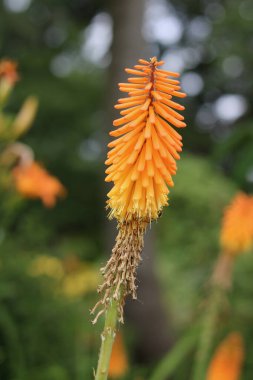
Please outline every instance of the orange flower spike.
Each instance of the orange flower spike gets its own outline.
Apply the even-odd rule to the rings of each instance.
[[[112,181],[114,186],[108,195],[108,206],[111,210],[110,217],[114,217],[120,221],[138,219],[149,221],[157,219],[162,209],[168,202],[168,190],[166,185],[173,186],[171,176],[176,173],[176,161],[180,158],[178,153],[182,151],[182,138],[172,127],[180,128],[185,127],[184,118],[178,111],[184,110],[183,106],[170,99],[174,97],[183,97],[187,95],[180,92],[179,80],[171,79],[170,77],[178,78],[180,74],[159,69],[163,62],[153,57],[148,61],[140,59],[139,64],[134,66],[134,69],[126,68],[126,73],[136,76],[128,78],[128,83],[119,83],[120,91],[128,93],[128,97],[119,99],[118,103],[114,108],[119,109],[122,117],[112,122],[116,129],[110,132],[110,136],[119,137],[108,144],[111,149],[108,153],[108,158],[105,164],[110,166],[106,171],[108,175],[105,181]]]
[[[110,360],[109,373],[108,373],[110,378],[119,378],[125,375],[128,369],[128,360],[123,340],[122,333],[118,332],[115,339],[112,350],[111,358]]]
[[[244,351],[243,340],[240,334],[236,332],[233,332],[226,337],[221,343],[218,347],[212,359],[208,369],[207,374],[206,380],[239,380],[240,378],[242,366],[244,358]]]
[[[19,76],[17,72],[17,63],[13,61],[9,60],[3,60],[1,61],[0,62],[0,79],[5,78],[10,84],[14,84],[15,82],[19,80]]]
[[[249,250],[253,245],[253,196],[245,194],[241,192],[236,195],[229,206],[225,210],[221,231],[220,240],[221,245],[225,252],[232,254],[238,254],[241,252]]]
[[[58,179],[52,176],[42,167],[36,162],[32,162],[31,164],[20,166],[15,167],[13,170],[13,175],[15,183],[16,188],[19,193],[25,197],[30,198],[40,198],[46,207],[53,207],[55,204],[58,196],[63,196],[67,193],[65,189]]]

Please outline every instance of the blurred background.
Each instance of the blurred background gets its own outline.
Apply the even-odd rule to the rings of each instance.
[[[198,319],[205,296],[207,282],[219,251],[219,234],[223,209],[238,189],[249,192],[253,190],[253,131],[252,122],[253,74],[253,0],[236,1],[206,0],[137,0],[120,1],[86,0],[2,0],[0,4],[0,57],[18,61],[20,77],[6,109],[14,114],[28,95],[35,95],[39,101],[39,109],[33,128],[21,139],[34,150],[36,159],[64,184],[68,195],[52,209],[45,208],[39,200],[21,200],[19,195],[6,196],[1,193],[0,239],[0,378],[4,380],[67,380],[91,379],[96,364],[102,321],[92,327],[89,311],[98,298],[96,290],[99,280],[99,267],[104,264],[112,246],[116,231],[114,222],[106,222],[105,202],[107,189],[104,183],[104,163],[109,130],[116,114],[113,105],[119,96],[116,82],[125,81],[124,67],[132,67],[138,59],[156,56],[165,61],[164,69],[181,72],[182,88],[189,96],[182,101],[186,108],[184,115],[189,126],[182,131],[184,147],[174,188],[170,192],[170,204],[157,224],[152,225],[152,233],[148,231],[144,258],[139,275],[139,299],[126,305],[126,325],[122,329],[122,345],[120,355],[128,358],[120,374],[122,379],[143,380],[148,378],[154,367],[182,333]],[[241,379],[253,379],[253,332],[252,283],[253,257],[246,254],[238,259],[234,276],[234,287],[227,313],[220,322],[220,334],[231,328],[241,331],[244,337],[247,354]],[[174,374],[175,379],[187,379],[194,354],[190,353]],[[110,375],[117,377],[117,370]]]

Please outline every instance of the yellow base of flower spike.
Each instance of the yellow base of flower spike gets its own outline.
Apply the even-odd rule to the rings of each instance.
[[[184,107],[173,101],[172,97],[184,97],[187,95],[180,92],[179,81],[169,77],[179,77],[179,74],[159,69],[164,62],[158,62],[154,56],[148,61],[140,59],[139,64],[134,66],[134,69],[125,69],[127,73],[137,76],[128,79],[128,83],[120,83],[119,87],[122,92],[128,92],[128,97],[119,99],[115,108],[120,110],[122,117],[114,121],[113,125],[118,128],[112,131],[110,135],[118,138],[108,144],[111,149],[108,153],[106,165],[108,165],[106,181],[115,183],[112,189],[108,194],[108,206],[111,210],[109,216],[114,217],[120,221],[138,219],[149,221],[157,219],[163,207],[168,204],[168,196],[169,190],[167,186],[173,186],[172,176],[176,173],[177,167],[176,162],[180,157],[178,153],[182,151],[182,138],[171,126],[179,128],[185,127],[184,117],[176,111],[184,110]]]

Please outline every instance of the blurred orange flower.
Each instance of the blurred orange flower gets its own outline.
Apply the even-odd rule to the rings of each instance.
[[[9,60],[4,60],[0,61],[0,79],[3,78],[4,78],[10,82],[12,84],[14,84],[19,78],[19,76],[17,72],[17,63],[13,61]]]
[[[244,351],[243,340],[240,334],[236,332],[233,332],[228,335],[221,343],[214,354],[212,360],[208,369],[207,376],[206,380],[239,380],[241,372],[243,362],[244,358]]]
[[[229,206],[226,209],[224,214],[222,226],[220,239],[221,245],[226,252],[236,254],[245,251],[251,248],[253,244],[253,196],[251,196],[241,192],[236,195]]]
[[[106,181],[115,183],[112,189],[108,194],[108,205],[111,209],[110,216],[114,217],[120,221],[139,218],[147,221],[157,219],[163,207],[168,204],[168,186],[174,186],[172,178],[177,169],[176,161],[180,158],[179,154],[182,150],[182,138],[172,126],[179,128],[185,127],[184,118],[178,111],[184,110],[183,106],[171,100],[175,97],[184,98],[186,94],[178,91],[181,89],[179,80],[170,77],[179,78],[179,73],[166,71],[159,68],[164,62],[153,57],[148,61],[141,59],[134,69],[125,68],[126,73],[136,76],[128,78],[128,83],[119,83],[119,90],[128,93],[128,97],[119,99],[115,108],[120,110],[122,117],[114,121],[113,125],[118,128],[110,132],[110,135],[117,138],[108,144],[110,149],[106,163],[108,165]]]
[[[23,165],[19,165],[13,169],[13,175],[15,183],[16,188],[19,193],[28,198],[40,198],[46,207],[53,207],[55,204],[58,196],[63,196],[67,193],[65,189],[58,179],[51,175],[41,166],[35,162],[30,163],[32,164]]]
[[[128,369],[128,361],[126,352],[123,341],[122,334],[118,332],[115,339],[112,350],[109,369],[109,377],[114,378],[119,378],[126,374],[126,373]]]

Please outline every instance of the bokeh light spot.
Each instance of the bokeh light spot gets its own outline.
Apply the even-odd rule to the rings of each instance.
[[[81,54],[84,59],[97,65],[103,67],[110,63],[109,59],[104,59],[109,50],[112,40],[112,20],[109,14],[104,12],[96,15],[92,20],[89,26],[85,30],[83,36],[84,41],[81,50]]]
[[[199,94],[202,91],[203,87],[203,80],[200,75],[194,72],[188,72],[182,75],[182,85],[183,91],[184,91],[190,96],[195,96]]]
[[[31,0],[4,0],[4,4],[6,9],[12,12],[17,13],[23,12],[27,10],[29,7],[31,3]]]
[[[148,4],[145,15],[144,21],[143,34],[145,39],[150,42],[158,42],[164,45],[170,45],[176,43],[181,39],[183,32],[183,26],[181,20],[174,14],[172,12],[166,3],[162,0],[156,0],[158,1],[151,0]]]
[[[246,112],[247,108],[247,104],[246,100],[243,96],[235,94],[227,94],[229,95],[224,95],[219,98],[215,103],[214,106],[214,110],[218,118],[223,121],[232,122],[238,119],[239,118]]]
[[[234,56],[230,56],[224,59],[222,67],[225,74],[230,77],[235,78],[239,77],[242,73],[244,68],[243,62],[241,58],[237,56],[233,55]]]

